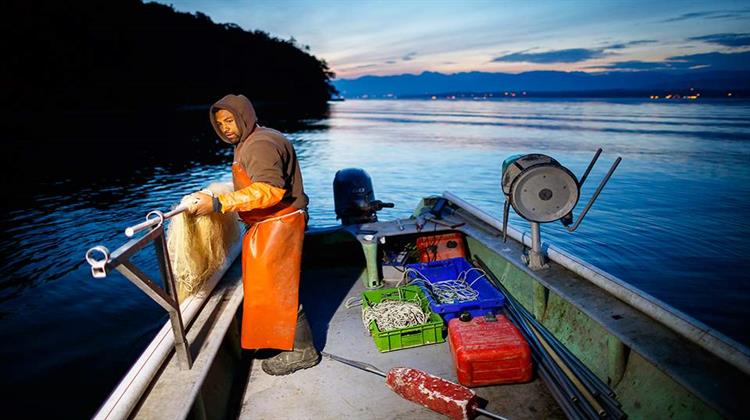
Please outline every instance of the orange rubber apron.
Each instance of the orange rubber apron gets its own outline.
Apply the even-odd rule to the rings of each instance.
[[[299,302],[299,286],[303,240],[306,220],[304,211],[287,205],[282,202],[270,208],[237,213],[241,219],[251,226],[243,238],[242,251],[242,266],[244,293],[241,344],[244,349],[270,348],[290,351],[293,347]],[[232,171],[235,190],[247,187],[252,183],[252,179],[237,161],[232,164]]]

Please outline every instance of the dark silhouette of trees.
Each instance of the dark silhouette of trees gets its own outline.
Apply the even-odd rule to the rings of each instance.
[[[334,76],[324,61],[310,54],[308,48],[298,46],[294,40],[281,40],[261,31],[248,32],[233,24],[218,24],[202,13],[193,14],[177,12],[170,6],[133,0],[75,1],[14,1],[3,5],[2,60],[0,79],[4,119],[12,119],[18,123],[38,117],[67,119],[72,115],[88,115],[92,112],[110,115],[114,113],[168,111],[192,105],[207,105],[227,93],[243,93],[262,107],[282,109],[289,117],[318,114],[326,110],[328,98],[336,91],[329,82]]]

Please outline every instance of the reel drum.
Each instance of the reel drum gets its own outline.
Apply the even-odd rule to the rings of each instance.
[[[532,246],[528,256],[528,266],[535,271],[545,267],[545,257],[541,248],[539,224],[560,220],[569,232],[575,231],[622,159],[617,158],[574,224],[572,213],[579,200],[581,188],[602,151],[600,147],[579,181],[573,173],[554,159],[544,154],[511,155],[503,162],[501,186],[505,199],[503,211],[503,240],[506,241],[509,210],[511,205],[518,215],[531,223],[531,234]]]
[[[577,205],[580,194],[578,181],[570,171],[555,162],[532,166],[522,171],[514,178],[510,188],[509,200],[517,214],[525,219],[533,222],[546,223],[558,220],[569,214]]]

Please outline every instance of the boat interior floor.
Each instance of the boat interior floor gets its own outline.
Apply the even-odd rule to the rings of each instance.
[[[249,377],[243,397],[239,417],[245,419],[310,418],[325,419],[359,418],[364,419],[436,419],[445,417],[402,398],[387,387],[382,377],[324,358],[317,366],[285,376],[271,376],[261,370],[261,359],[253,359],[250,365]],[[379,352],[361,320],[361,307],[346,308],[344,304],[347,298],[360,295],[364,289],[362,267],[329,267],[304,267],[300,297],[311,324],[317,348],[339,356],[372,364],[384,371],[400,366],[417,368],[446,379],[456,381],[456,375],[448,342],[383,353]],[[486,409],[506,417],[516,419],[547,418],[565,418],[563,414],[541,380],[536,378],[530,383],[473,388],[475,392],[488,402]]]

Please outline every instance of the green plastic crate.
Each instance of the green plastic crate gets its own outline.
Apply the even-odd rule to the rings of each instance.
[[[436,343],[441,343],[445,341],[443,335],[444,323],[441,317],[437,314],[430,312],[428,320],[425,324],[388,331],[381,332],[374,321],[370,323],[369,330],[380,352],[385,352]],[[366,291],[362,293],[362,305],[369,307],[385,299],[413,301],[418,296],[422,304],[423,311],[429,311],[429,303],[421,289],[417,286],[406,286],[395,289],[386,289]]]

